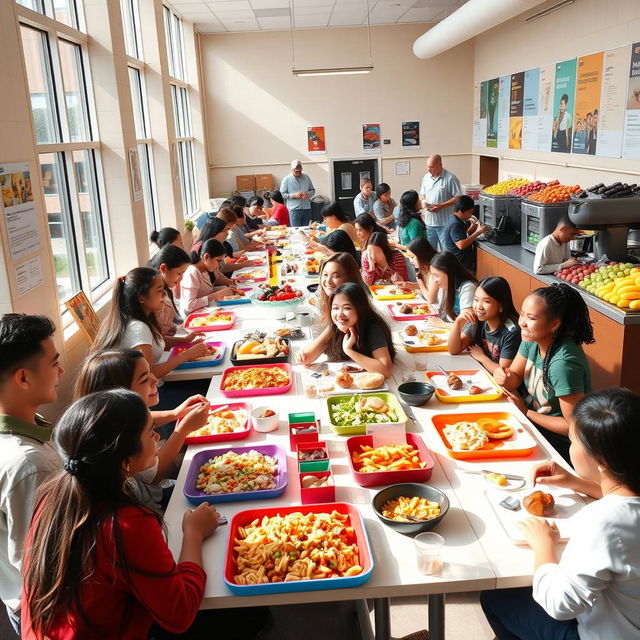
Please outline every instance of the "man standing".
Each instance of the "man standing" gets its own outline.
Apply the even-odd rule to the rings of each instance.
[[[427,239],[434,249],[439,245],[442,251],[445,246],[445,230],[453,210],[453,206],[458,196],[462,195],[461,185],[457,177],[443,168],[441,155],[435,154],[428,157],[427,162],[427,172],[423,178],[420,190],[423,208],[427,210],[426,217]]]
[[[311,204],[310,199],[315,193],[315,189],[309,176],[302,173],[302,166],[300,160],[294,160],[291,164],[291,174],[286,176],[281,182],[280,191],[284,199],[290,215],[291,226],[296,227],[309,225],[311,221]]]

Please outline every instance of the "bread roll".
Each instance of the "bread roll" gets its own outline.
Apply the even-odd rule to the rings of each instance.
[[[365,390],[372,390],[378,388],[383,384],[385,380],[385,375],[378,373],[362,373],[355,378],[355,383],[357,388]]]
[[[530,514],[541,517],[548,516],[552,513],[555,502],[552,495],[541,491],[536,491],[531,494],[523,498],[523,505]]]

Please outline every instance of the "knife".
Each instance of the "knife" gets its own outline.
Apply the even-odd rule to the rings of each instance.
[[[463,470],[465,473],[475,475],[483,475],[492,473],[495,474],[502,475],[506,478],[511,480],[524,481],[526,482],[526,478],[523,476],[508,474],[501,473],[484,469],[479,471],[473,470]]]

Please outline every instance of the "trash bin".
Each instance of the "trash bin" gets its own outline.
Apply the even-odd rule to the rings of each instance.
[[[311,214],[312,221],[318,222],[322,222],[322,218],[321,211],[328,201],[324,196],[319,195],[311,198]]]

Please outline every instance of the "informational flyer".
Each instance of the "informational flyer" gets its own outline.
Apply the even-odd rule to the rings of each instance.
[[[600,106],[597,124],[598,130],[596,149],[596,155],[606,157],[620,157],[622,153],[626,92],[631,51],[631,46],[624,46],[604,52]]]
[[[511,75],[510,105],[509,118],[509,148],[518,149],[522,149],[523,121],[524,80],[524,71]]]
[[[579,57],[577,63],[577,72],[575,98],[575,111],[572,148],[572,153],[581,154],[595,155],[598,132],[598,122],[600,102],[604,51]]]
[[[500,84],[498,78],[488,81],[487,94],[487,128],[486,147],[497,147],[498,131],[498,101]]]
[[[326,154],[325,130],[325,126],[312,126],[307,128],[307,133],[308,153],[312,155],[315,154]]]
[[[473,146],[484,146],[484,138],[482,137],[480,114],[481,83],[474,83],[473,96],[473,123],[472,142]]]
[[[509,116],[510,100],[511,76],[508,75],[500,77],[499,82],[498,115],[497,148],[508,148],[509,144]]]
[[[522,149],[534,150],[538,150],[538,115],[539,91],[540,69],[536,68],[524,72],[523,114],[522,135]]]
[[[554,98],[551,151],[563,153],[570,153],[572,144],[574,104],[576,80],[576,64],[577,60],[573,58],[556,64],[554,90]]]
[[[555,81],[555,64],[550,64],[539,68],[539,75],[538,114],[538,151],[551,151],[551,146],[553,115],[553,93]]]
[[[17,294],[20,296],[24,295],[35,288],[41,285],[44,281],[42,266],[40,256],[35,256],[16,266],[15,271],[17,290]]]
[[[418,149],[420,146],[420,123],[417,121],[406,121],[402,123],[402,148],[409,148]]]
[[[488,87],[488,81],[480,82],[480,96],[479,109],[480,109],[477,135],[476,146],[485,147],[486,145],[487,117]]]
[[[129,163],[131,175],[133,193],[134,201],[141,201],[143,198],[143,191],[142,182],[139,159],[137,147],[132,147],[128,149]]]
[[[381,150],[381,129],[379,123],[375,124],[362,124],[362,134],[363,152],[367,153],[378,152]]]
[[[628,85],[624,123],[624,136],[622,157],[632,159],[640,159],[640,42],[632,44],[628,80]]]
[[[37,214],[33,198],[30,162],[0,165],[0,188],[11,256],[12,260],[16,261],[42,248]]]

